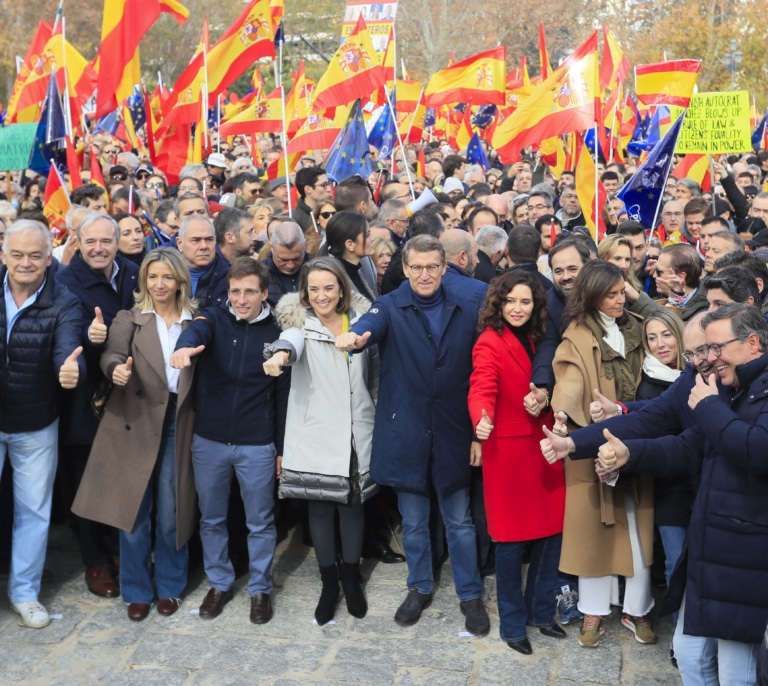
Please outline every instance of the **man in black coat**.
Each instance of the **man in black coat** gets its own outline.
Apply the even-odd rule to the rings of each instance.
[[[109,326],[118,311],[132,308],[134,301],[133,294],[137,287],[138,267],[118,255],[119,227],[110,216],[93,212],[83,219],[77,231],[80,248],[69,265],[58,270],[57,280],[76,296],[84,308],[90,323],[82,332],[85,350],[86,375],[78,389],[64,394],[60,432],[60,473],[63,478],[67,505],[71,504],[80,482],[99,425],[89,402],[103,377],[99,364]],[[76,517],[75,522],[83,560],[87,587],[92,593],[104,597],[116,597],[119,593],[116,577],[119,558],[119,546],[115,529],[102,524]]]

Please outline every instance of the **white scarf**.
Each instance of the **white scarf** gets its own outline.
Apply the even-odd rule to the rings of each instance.
[[[611,348],[625,358],[625,342],[624,337],[617,324],[615,318],[609,316],[598,310],[599,319],[605,332],[603,339]]]
[[[643,364],[643,372],[652,379],[660,381],[672,383],[678,378],[682,370],[671,368],[661,362],[650,354],[646,354]]]

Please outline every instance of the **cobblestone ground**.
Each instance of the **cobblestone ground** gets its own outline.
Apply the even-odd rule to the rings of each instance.
[[[65,526],[53,527],[46,566],[54,578],[43,585],[42,601],[56,618],[46,630],[25,629],[4,601],[0,603],[0,684],[54,685],[165,686],[286,686],[302,684],[340,684],[466,686],[472,685],[571,686],[582,684],[636,686],[679,686],[681,680],[667,657],[672,624],[668,618],[658,624],[659,643],[648,647],[635,642],[630,632],[621,626],[616,609],[598,649],[579,648],[575,623],[567,627],[567,640],[546,639],[535,630],[529,631],[534,655],[520,656],[499,639],[494,578],[485,579],[486,599],[492,622],[491,634],[485,638],[467,637],[453,588],[449,562],[445,565],[433,603],[414,627],[402,628],[393,623],[393,613],[405,595],[405,566],[365,562],[363,569],[369,603],[368,617],[360,621],[348,615],[342,599],[334,624],[320,627],[312,623],[319,590],[319,578],[312,550],[301,544],[300,532],[295,531],[279,546],[274,568],[274,620],[261,627],[249,623],[249,600],[244,576],[236,581],[236,596],[218,619],[202,622],[195,613],[208,588],[201,571],[194,574],[180,610],[169,619],[154,612],[142,623],[129,622],[121,599],[102,599],[87,593],[73,537]],[[0,594],[6,598],[6,578],[0,578]]]

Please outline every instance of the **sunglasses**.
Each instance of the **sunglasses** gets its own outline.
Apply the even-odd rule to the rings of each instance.
[[[136,174],[135,178],[139,180],[143,180],[149,178],[150,174],[146,172],[141,172]]]
[[[110,154],[114,155],[119,154],[120,151],[116,149],[105,149],[103,152],[106,154]]]
[[[123,181],[127,180],[127,176],[126,175],[121,173],[116,173],[118,174],[110,174],[109,177],[110,179]]]
[[[156,182],[152,183],[147,183],[146,186],[147,189],[162,189],[163,187],[163,183],[161,182]]]
[[[324,219],[328,219],[336,214],[336,212],[334,211],[324,211],[319,213],[319,216]]]

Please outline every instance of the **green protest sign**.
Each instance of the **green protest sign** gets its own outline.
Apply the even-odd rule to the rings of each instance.
[[[736,92],[718,92],[694,94],[691,99],[676,148],[677,153],[696,153],[717,154],[747,152],[752,149],[750,137],[751,133],[749,92],[745,91]]]
[[[38,125],[37,123],[12,124],[0,128],[0,171],[22,170],[27,168]]]

